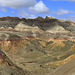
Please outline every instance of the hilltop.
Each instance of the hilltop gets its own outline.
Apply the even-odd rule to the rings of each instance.
[[[74,27],[75,27],[75,22],[69,21],[68,20],[66,21],[59,20],[52,17],[48,17],[46,16],[45,18],[42,18],[42,17],[38,17],[34,19],[25,19],[25,18],[20,19],[20,18],[17,17],[2,17],[2,18],[0,18],[0,27],[8,28],[9,27],[15,28],[15,26],[21,22],[25,23],[26,25],[29,25],[29,26],[38,26],[41,30],[43,30],[43,31],[50,31],[50,29],[53,29],[54,30],[55,29],[56,31],[60,31],[61,30],[61,31],[69,31],[72,32],[75,31]],[[59,29],[56,29],[58,27]],[[53,29],[53,28],[55,28]],[[59,30],[59,29],[61,29]],[[58,26],[57,26],[58,25]],[[52,30],[51,30],[52,31]]]

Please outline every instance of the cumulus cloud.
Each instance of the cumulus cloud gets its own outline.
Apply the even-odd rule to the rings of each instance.
[[[30,18],[35,18],[36,16],[42,14],[40,15],[45,15],[49,13],[49,8],[41,1],[37,2],[36,0],[0,0],[0,9],[1,7],[0,11],[5,12],[7,12],[6,8],[7,9],[9,10],[8,8],[12,8],[11,9],[10,13],[11,11],[11,15],[12,14],[19,17]],[[16,11],[17,12],[14,11],[15,9]]]
[[[0,6],[3,7],[9,7],[14,9],[18,8],[27,7],[33,6],[36,2],[36,0],[0,0]]]
[[[34,14],[39,14],[40,13],[45,14],[49,13],[49,10],[47,6],[46,8],[46,5],[41,1],[39,1],[39,2],[34,5],[34,6],[29,8],[29,11]]]
[[[75,12],[67,10],[63,9],[58,9],[58,11],[51,12],[54,14],[58,15],[62,15],[71,14],[75,14],[73,13]]]
[[[45,15],[49,13],[50,12],[48,7],[43,3],[43,1],[36,2],[38,1],[35,0],[0,0],[0,10],[1,12],[5,12],[9,13],[6,11],[8,11],[15,16],[21,17],[22,19],[22,17],[25,18],[35,18],[38,14],[40,16],[41,15]],[[9,11],[9,9],[10,7],[11,11]],[[17,11],[14,11],[15,10]],[[9,14],[9,16],[10,16],[10,15]],[[8,9],[8,10],[7,10],[7,9]]]

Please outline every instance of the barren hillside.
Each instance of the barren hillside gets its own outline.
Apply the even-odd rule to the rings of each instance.
[[[39,17],[35,19],[25,19],[23,18],[21,19],[17,17],[4,17],[0,18],[0,75],[69,75],[74,74],[75,67],[74,63],[75,55],[75,23],[70,21],[63,21],[56,19],[55,19],[51,17],[47,17],[45,18]]]

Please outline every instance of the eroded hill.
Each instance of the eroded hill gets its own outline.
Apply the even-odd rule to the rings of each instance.
[[[0,71],[1,75],[11,75],[9,74],[13,75],[11,74],[15,75],[19,74],[20,75],[47,75],[52,71],[56,69],[57,67],[61,66],[66,63],[70,61],[74,58],[75,58],[75,40],[65,39],[51,39],[47,40],[39,38],[32,38],[22,37],[18,35],[13,34],[15,33],[10,33],[4,32],[2,33],[0,33],[0,37],[5,37],[2,39],[0,38],[1,41],[0,42],[0,67],[1,65],[0,69],[1,69]],[[8,69],[5,69],[6,68]]]
[[[41,29],[41,30],[50,32],[55,33],[54,30],[57,32],[74,32],[75,30],[75,22],[68,21],[64,21],[56,19],[51,17],[47,17],[43,18],[42,17],[38,17],[34,19],[27,19],[23,18],[21,19],[17,17],[4,17],[0,18],[0,27],[8,28],[9,27],[15,28],[15,26],[19,24],[21,22],[23,22],[25,25],[34,27],[35,26],[36,26]]]
[[[45,18],[39,17],[35,19],[26,19],[22,18],[22,19],[15,17],[4,17],[0,18],[0,75],[51,75],[57,75],[59,74],[59,72],[55,72],[58,71],[60,66],[63,66],[60,68],[60,72],[63,71],[65,72],[67,70],[63,70],[64,69],[66,67],[62,65],[68,64],[68,62],[73,61],[71,60],[75,58],[75,23],[70,21],[64,21],[56,19],[51,17],[47,17]],[[73,72],[74,68],[71,70],[71,74]],[[64,74],[66,75],[69,75],[69,72]],[[74,61],[72,65],[73,67],[74,63]],[[64,75],[63,74],[65,73],[61,73],[60,74]],[[70,70],[66,69],[68,70],[68,71]]]

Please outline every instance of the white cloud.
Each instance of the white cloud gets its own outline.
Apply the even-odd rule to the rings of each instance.
[[[32,14],[27,13],[25,10],[20,10],[18,13],[18,17],[25,18],[35,18],[36,16]]]
[[[75,14],[73,13],[75,12],[67,10],[63,9],[58,9],[58,11],[51,12],[53,13],[51,14],[62,15],[71,14]]]
[[[75,2],[75,0],[51,0],[54,1],[68,1]]]
[[[75,22],[75,16],[73,15],[69,15],[71,16],[67,15],[68,16],[63,15],[64,16],[60,15],[62,16],[57,16],[57,18],[63,20],[61,19],[66,20],[70,20]]]
[[[47,6],[46,8],[46,5],[41,1],[39,1],[39,2],[34,5],[34,6],[29,8],[29,11],[34,14],[41,14],[39,13],[45,14],[49,13],[49,10]]]
[[[70,20],[75,22],[75,16],[67,16],[69,17],[65,20]],[[66,17],[65,16],[65,18],[66,18]]]
[[[2,7],[6,7],[15,8],[13,9],[17,8],[28,7],[33,6],[36,2],[36,0],[0,0],[0,6]]]
[[[7,8],[10,8],[11,10],[10,12],[11,12],[11,14],[12,14],[16,16],[18,15],[19,17],[25,17],[25,18],[35,18],[38,15],[40,16],[40,15],[46,15],[47,14],[50,12],[49,9],[42,1],[37,2],[37,0],[0,0],[0,7],[1,8],[0,11],[2,11],[2,12],[7,12]],[[14,11],[15,9],[16,11]],[[8,9],[9,10],[9,9]],[[18,11],[19,11],[19,12]],[[18,13],[17,12],[18,12]]]
[[[50,12],[48,7],[41,1],[37,2],[36,0],[0,0],[0,9],[1,7],[0,11],[5,12],[7,12],[7,10],[6,10],[8,7],[12,9],[11,10],[10,12],[14,15],[17,16],[18,14],[19,17],[30,18],[35,18],[36,16],[42,14],[40,15],[45,15],[49,13]],[[17,11],[18,13],[15,12]],[[14,11],[15,9],[16,11]],[[3,8],[3,9],[2,10],[2,8]],[[9,10],[9,9],[8,8],[8,10]],[[18,12],[18,11],[19,11],[20,12]]]
[[[7,12],[7,9],[5,8],[0,8],[0,11],[5,12]]]

